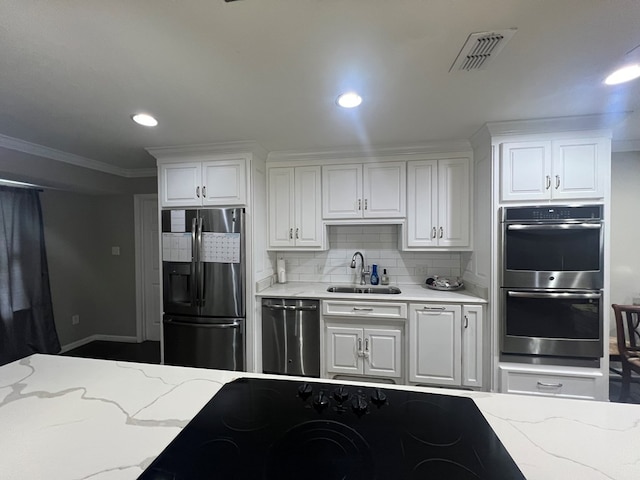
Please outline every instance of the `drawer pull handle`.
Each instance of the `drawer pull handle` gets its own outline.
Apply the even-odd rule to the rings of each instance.
[[[362,339],[360,338],[358,338],[358,350],[357,354],[359,357],[363,357],[364,355],[364,353],[362,349]]]
[[[445,307],[435,307],[425,306],[424,305],[423,310],[432,311],[444,311],[445,309]]]
[[[373,308],[371,307],[353,307],[353,310],[356,311],[373,311]]]
[[[537,384],[539,387],[548,388],[562,388],[563,384],[561,383],[547,383],[538,381]]]
[[[468,317],[466,314],[464,317],[465,321],[464,328],[467,329],[469,325],[469,322]]]

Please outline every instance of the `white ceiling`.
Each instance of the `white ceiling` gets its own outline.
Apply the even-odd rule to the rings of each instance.
[[[601,84],[604,77],[640,40],[640,0],[242,0],[228,4],[221,0],[1,0],[0,15],[0,133],[128,170],[153,167],[156,162],[143,148],[247,140],[256,142],[269,151],[320,149],[349,146],[413,144],[470,138],[485,122],[617,112],[640,111],[640,80],[613,88]],[[517,33],[485,71],[448,72],[469,33],[516,27]],[[614,129],[615,140],[640,140],[640,113],[632,113]],[[338,92],[356,88],[365,99],[361,107],[353,111],[341,110],[334,104]],[[154,114],[161,124],[153,130],[135,125],[128,117],[139,110]]]

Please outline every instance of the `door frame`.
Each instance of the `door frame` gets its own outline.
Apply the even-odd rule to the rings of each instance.
[[[144,224],[143,205],[146,200],[154,200],[158,201],[158,194],[134,194],[134,225],[135,247],[136,307],[136,339],[138,343],[147,340],[146,326],[144,323],[145,312],[144,295],[144,266],[143,241],[146,224]]]

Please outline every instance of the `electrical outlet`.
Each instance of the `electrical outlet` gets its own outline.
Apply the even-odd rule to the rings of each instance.
[[[416,274],[420,276],[426,276],[428,271],[428,267],[424,265],[419,265],[415,267]]]
[[[72,315],[71,319],[72,321],[72,325],[78,325],[80,321],[80,318],[78,314],[74,314],[76,315]]]

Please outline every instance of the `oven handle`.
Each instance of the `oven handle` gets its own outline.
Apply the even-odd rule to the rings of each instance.
[[[589,229],[601,229],[602,225],[599,223],[567,223],[565,224],[511,224],[507,225],[507,230],[566,230]]]
[[[579,293],[577,292],[531,292],[511,291],[507,291],[507,295],[511,297],[522,298],[553,298],[576,299],[598,299],[602,297],[602,293],[590,292]]]

